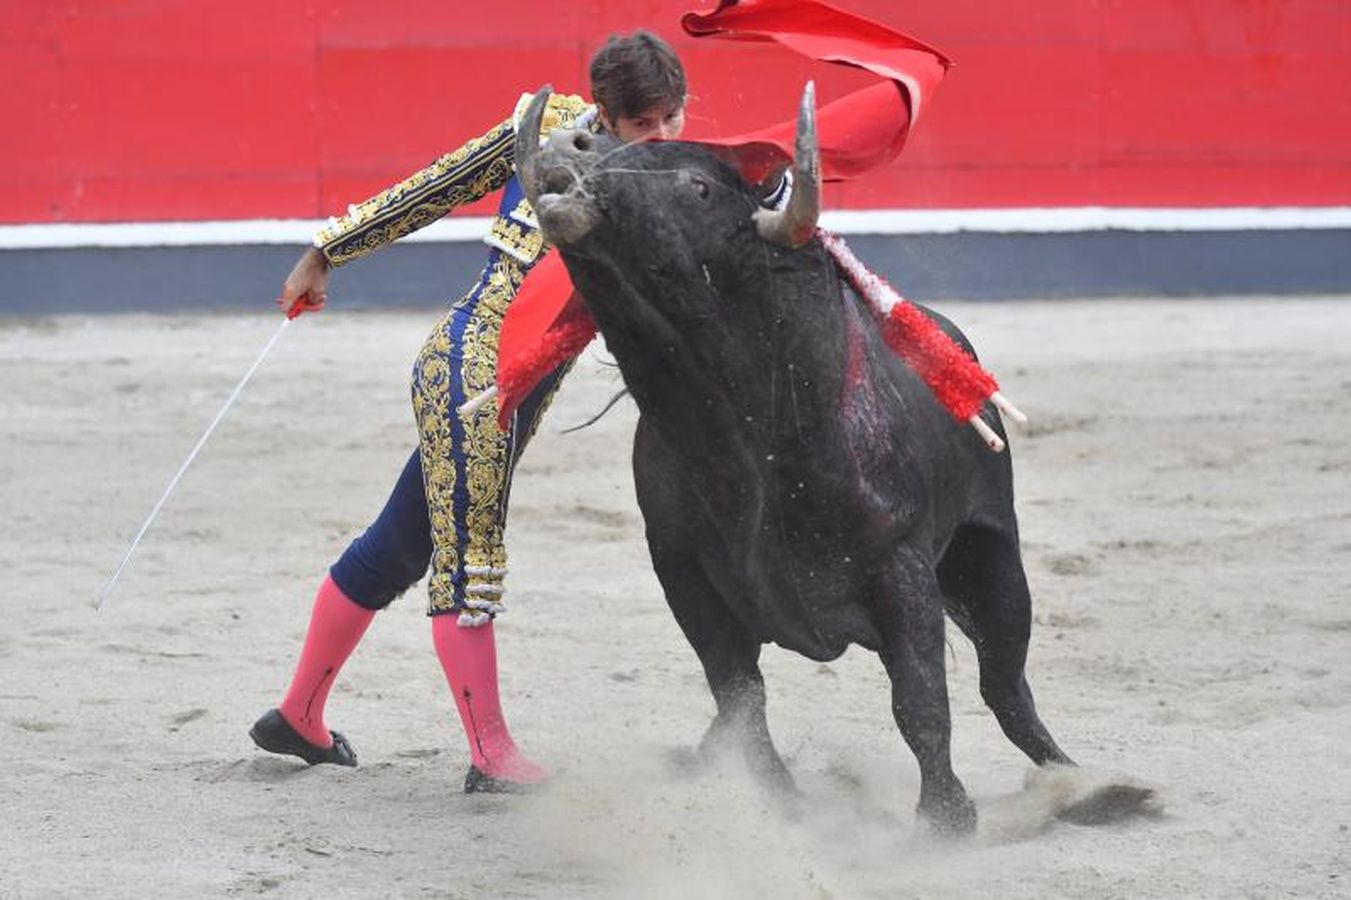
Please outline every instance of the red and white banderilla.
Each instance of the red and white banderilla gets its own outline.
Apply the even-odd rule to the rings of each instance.
[[[902,297],[880,277],[868,269],[851,251],[840,236],[818,228],[816,233],[841,273],[857,293],[869,303],[887,344],[917,372],[930,388],[937,399],[957,421],[964,421],[974,428],[990,450],[997,453],[1005,450],[1005,443],[980,414],[986,400],[1000,411],[1021,424],[1027,424],[1027,417],[1001,394],[995,378],[919,309]]]

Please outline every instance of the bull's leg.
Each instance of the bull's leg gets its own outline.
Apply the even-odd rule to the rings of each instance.
[[[1037,714],[1032,695],[1024,673],[1032,619],[1031,601],[1015,532],[968,525],[957,532],[939,564],[937,574],[955,620],[975,646],[979,662],[981,695],[995,716],[1006,736],[1036,764],[1058,763],[1073,764],[1069,757],[1060,749]]]
[[[876,618],[885,638],[882,658],[892,682],[893,714],[901,732],[917,760],[922,778],[918,811],[939,833],[960,834],[975,830],[976,808],[952,769],[950,753],[951,723],[945,672],[944,609],[935,574],[927,563],[908,555],[896,563],[882,581],[875,602]]]
[[[634,457],[635,488],[647,527],[648,542],[655,570],[675,618],[701,662],[718,710],[700,745],[701,756],[723,741],[740,744],[752,771],[763,782],[777,790],[795,792],[794,780],[771,741],[766,720],[764,683],[758,665],[761,643],[733,614],[703,568],[697,552],[715,531],[696,514],[702,504],[690,491],[677,456],[644,415],[635,434]]]
[[[739,745],[753,774],[773,790],[794,793],[795,783],[772,741],[767,724],[763,678],[758,667],[761,643],[731,614],[694,559],[679,565],[664,565],[654,547],[654,562],[673,614],[700,661],[716,705],[716,713],[700,744],[700,756],[706,756],[722,743]]]

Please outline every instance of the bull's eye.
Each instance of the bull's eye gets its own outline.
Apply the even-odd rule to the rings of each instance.
[[[708,182],[697,177],[691,178],[691,184],[694,190],[701,199],[707,199],[709,195],[710,190]]]

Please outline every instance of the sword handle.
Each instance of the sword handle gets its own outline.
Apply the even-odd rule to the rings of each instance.
[[[321,310],[325,306],[326,295],[320,295],[317,301],[311,299],[310,294],[306,293],[301,295],[289,310],[285,309],[285,297],[279,297],[275,300],[279,307],[283,309],[288,320],[294,319],[305,312]]]

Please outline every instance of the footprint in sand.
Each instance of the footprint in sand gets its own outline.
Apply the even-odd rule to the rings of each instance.
[[[260,783],[280,783],[311,770],[310,766],[297,759],[270,756],[251,759],[221,760],[203,760],[172,767],[192,772],[192,780],[200,783],[215,784],[231,782]]]
[[[1090,558],[1079,554],[1049,554],[1044,557],[1044,562],[1052,573],[1063,576],[1080,576],[1097,574],[1098,568],[1097,563]]]
[[[410,749],[396,751],[395,756],[402,758],[413,759],[425,759],[432,758],[441,754],[442,748],[414,748]]]
[[[176,732],[184,725],[202,718],[208,714],[206,708],[193,708],[183,712],[177,713],[168,717],[170,723],[169,732]]]
[[[57,730],[61,727],[59,724],[45,721],[29,719],[21,719],[17,720],[11,720],[10,724],[19,729],[25,731],[32,733],[45,733]]]

